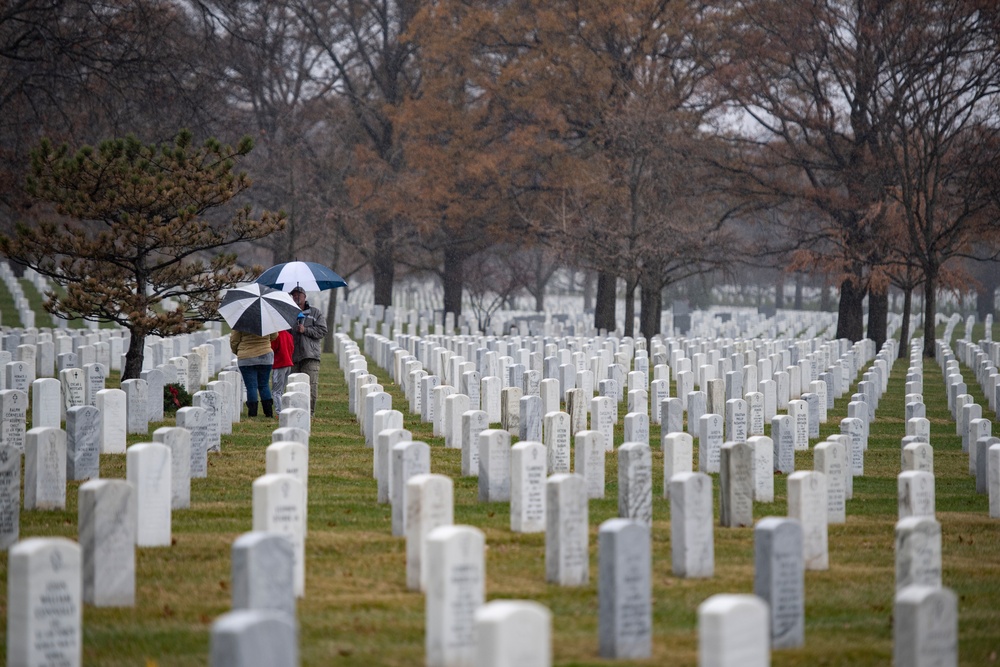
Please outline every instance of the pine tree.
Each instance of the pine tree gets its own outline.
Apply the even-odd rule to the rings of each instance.
[[[32,155],[26,191],[35,202],[30,221],[19,222],[13,235],[0,235],[0,252],[53,280],[61,289],[47,292],[46,310],[61,318],[117,323],[131,332],[131,340],[121,378],[138,378],[142,367],[145,338],[150,335],[168,336],[197,330],[204,321],[216,319],[220,291],[250,278],[259,267],[240,267],[236,254],[222,250],[235,243],[260,239],[284,227],[284,214],[265,212],[253,220],[249,204],[235,210],[229,218],[213,214],[250,186],[247,174],[235,171],[237,162],[253,149],[249,137],[232,147],[211,139],[196,147],[189,132],[182,130],[171,144],[147,145],[132,136],[104,141],[97,147],[85,146],[75,151],[44,139]],[[161,306],[166,298],[179,304],[169,311]]]

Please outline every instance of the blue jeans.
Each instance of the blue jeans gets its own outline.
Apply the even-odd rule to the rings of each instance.
[[[239,366],[239,369],[243,378],[247,396],[247,402],[252,403],[258,402],[258,391],[261,400],[271,400],[272,398],[269,382],[271,366],[266,364],[265,365]]]

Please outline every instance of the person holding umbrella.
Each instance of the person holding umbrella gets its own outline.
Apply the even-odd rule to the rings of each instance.
[[[274,356],[270,343],[277,338],[279,331],[290,329],[302,311],[289,294],[255,283],[228,290],[219,306],[219,313],[233,329],[230,335],[230,346],[237,359],[239,369],[243,378],[247,397],[248,417],[257,417],[258,396],[263,405],[264,416],[273,417],[273,402],[269,382]]]
[[[321,342],[326,335],[328,330],[322,314],[318,309],[309,305],[304,288],[298,285],[289,293],[302,312],[292,330],[294,342],[293,361],[295,372],[305,373],[309,376],[310,384],[310,400],[311,414],[315,414],[318,391],[318,384],[321,353]]]
[[[270,376],[274,358],[271,343],[279,337],[276,332],[265,336],[233,330],[230,335],[230,346],[233,353],[237,355],[238,367],[243,378],[247,397],[247,417],[256,417],[258,413],[258,393],[262,404],[264,416],[273,418],[273,402],[270,386]]]

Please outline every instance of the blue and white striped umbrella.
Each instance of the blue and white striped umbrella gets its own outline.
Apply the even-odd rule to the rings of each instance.
[[[276,265],[266,270],[255,282],[288,292],[298,285],[307,291],[323,291],[348,285],[341,276],[325,266],[314,262],[294,261]]]
[[[250,284],[228,290],[223,298],[218,311],[233,330],[265,336],[280,331],[290,329],[295,325],[300,309],[289,294],[257,283]]]

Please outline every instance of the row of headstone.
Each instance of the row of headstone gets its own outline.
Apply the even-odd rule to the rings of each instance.
[[[949,407],[956,424],[956,433],[961,436],[962,451],[967,454],[968,471],[975,481],[975,492],[989,496],[989,513],[992,518],[1000,518],[1000,439],[992,435],[992,422],[983,416],[983,407],[975,402],[961,373],[961,361],[974,370],[976,380],[987,399],[989,408],[996,416],[999,405],[997,394],[1000,390],[1000,375],[997,371],[996,355],[1000,346],[989,341],[983,341],[989,352],[979,345],[963,339],[957,342],[958,354],[953,351],[947,341],[939,340],[937,344],[937,359],[944,377]],[[904,450],[914,447],[914,442],[921,442],[917,437],[904,438]]]
[[[583,360],[583,352],[575,352],[577,370],[567,363],[559,366],[560,380],[542,377],[538,370],[521,371],[522,365],[510,365],[506,373],[496,363],[502,359],[513,360],[485,347],[476,349],[477,363],[470,363],[439,345],[431,349],[435,341],[405,340],[406,348],[381,336],[365,335],[366,353],[375,356],[404,390],[411,412],[418,413],[424,421],[433,421],[436,435],[444,435],[448,444],[457,447],[461,434],[461,420],[467,411],[483,409],[487,420],[519,435],[523,439],[541,439],[543,417],[560,407],[560,386],[569,376],[582,375],[586,386],[593,387],[593,372],[577,371]],[[617,367],[619,377],[601,381],[601,393],[607,391],[621,399],[623,385],[628,385],[631,412],[625,416],[626,428],[640,435],[648,427],[649,417],[648,401],[651,388],[654,404],[668,402],[652,414],[652,421],[676,425],[688,411],[688,426],[695,438],[699,437],[697,426],[704,408],[686,406],[668,398],[670,367],[664,364],[656,366],[652,383],[648,381],[649,357],[644,349],[632,350],[628,341],[617,361],[632,363],[629,353],[635,353],[634,364],[643,371],[628,371],[628,384],[624,378],[626,366],[608,365],[609,373]],[[826,373],[822,381],[810,382],[816,397],[791,407],[801,415],[802,440],[816,435],[827,410],[859,364],[868,358],[869,340],[854,346],[849,357],[835,365],[837,373]],[[751,392],[739,399],[741,384],[733,373],[728,390],[738,396],[727,401],[728,410],[722,410],[734,440],[762,434],[767,401],[762,392]],[[617,416],[617,405],[603,410],[604,402],[586,398],[590,390],[585,390],[582,403],[576,398],[577,388],[571,388],[561,392],[572,421],[571,432],[585,430],[588,412],[592,422],[612,432],[614,421],[604,419],[605,414]],[[367,373],[367,363],[357,346],[345,334],[338,334],[337,352],[353,399],[360,387],[367,386],[382,393],[373,376]],[[443,378],[423,370],[424,362],[409,352],[419,348],[430,362],[445,370]],[[358,396],[351,407],[363,425],[370,422],[372,413]],[[803,365],[788,369],[797,377],[811,378],[819,359],[805,359],[801,364],[809,364],[808,373]],[[679,367],[684,367],[684,351],[676,350],[672,361]],[[543,354],[521,347],[520,354],[539,360]],[[546,373],[555,373],[556,356],[541,358],[550,367]],[[456,392],[451,383],[460,375],[463,394]],[[713,382],[714,392],[721,397],[725,388],[720,382]],[[506,347],[507,342],[500,340],[484,342]],[[773,385],[764,384],[765,392],[773,396]],[[769,358],[758,363],[770,369]],[[625,440],[642,440],[630,433]],[[568,351],[564,349],[561,361],[567,361]],[[754,374],[753,367],[746,366],[744,372]],[[878,379],[885,384],[887,371]],[[660,352],[661,361],[666,361],[666,352]],[[635,345],[641,348],[644,342],[641,338]],[[546,344],[545,348],[556,348],[555,344]],[[677,381],[682,384],[685,376],[681,375]],[[723,404],[720,397],[712,403]],[[832,351],[825,350],[828,360]]]
[[[220,616],[213,622],[210,641],[210,664],[214,667],[261,666],[280,664],[297,665],[299,652],[296,599],[305,596],[305,543],[307,528],[309,441],[308,422],[291,413],[303,412],[301,408],[287,408],[280,413],[299,418],[296,425],[283,425],[273,431],[271,444],[265,450],[265,473],[252,482],[252,531],[242,535],[232,544],[231,569],[232,610]],[[302,374],[295,374],[294,383],[303,382]],[[308,376],[304,395],[308,398]]]
[[[0,446],[0,543],[10,548],[9,593],[12,610],[8,617],[8,664],[82,664],[82,605],[127,606],[135,605],[135,548],[171,546],[171,510],[190,506],[190,476],[206,476],[206,451],[218,440],[220,428],[211,429],[210,414],[218,415],[217,406],[195,397],[197,406],[178,410],[178,426],[158,428],[153,435],[155,442],[134,444],[126,450],[122,436],[119,449],[126,454],[126,479],[99,479],[99,455],[104,451],[118,451],[119,442],[104,439],[103,423],[113,422],[124,437],[129,389],[142,388],[141,380],[123,390],[96,390],[96,405],[66,405],[66,432],[56,426],[37,426],[25,432],[26,393],[15,390],[0,391],[4,439]],[[286,568],[292,594],[304,594],[304,491],[299,503],[294,501],[308,474],[308,430],[283,423],[266,455],[268,472],[254,488],[254,521],[285,545],[293,567]],[[25,509],[64,509],[67,478],[81,480],[78,506],[79,544],[60,538],[33,538],[18,542],[22,449],[24,453]],[[268,562],[252,581],[234,574],[234,608],[256,606],[262,595],[271,603],[275,595],[285,601],[277,569]],[[222,662],[218,664],[295,664],[273,646],[267,633],[261,651],[247,653],[264,662]],[[35,399],[41,407],[49,387],[36,384]],[[220,651],[227,661],[233,659],[232,651]],[[285,421],[295,421],[291,412]],[[295,631],[287,634],[294,641]]]
[[[808,559],[814,567],[826,567],[825,523],[834,521],[834,508],[837,504],[836,500],[839,499],[842,514],[843,501],[846,499],[849,486],[850,472],[850,466],[847,457],[856,439],[860,442],[860,438],[853,437],[846,433],[840,436],[832,436],[829,442],[824,442],[817,446],[818,450],[817,472],[822,474],[801,473],[794,480],[790,480],[790,484],[798,498],[798,503],[790,501],[790,514],[794,512],[800,515],[807,516],[810,526],[810,539],[808,544],[804,544],[801,550],[803,558],[803,563]],[[464,440],[458,440],[463,451],[463,474],[469,474],[470,466],[470,461],[474,461],[473,455],[478,455],[481,462],[489,456],[489,443],[490,433],[483,439],[483,433],[491,429],[480,428],[470,431],[472,437]],[[737,442],[730,443],[726,442],[726,449],[731,451],[731,458],[736,461],[743,461],[737,467],[732,469],[732,479],[741,480],[745,477],[753,480],[753,474],[746,471],[753,471],[756,464],[755,457],[747,457],[746,455],[736,456],[740,451]],[[873,397],[876,402],[886,387],[880,386],[888,381],[888,367],[895,354],[895,349],[891,347],[885,350],[882,359],[883,363],[879,366],[879,370],[873,372],[869,379],[873,384],[878,380],[877,394]],[[384,410],[372,411],[370,417],[366,415],[362,420],[373,424],[373,429],[390,419],[394,422],[398,419],[398,426],[392,430],[402,430],[402,413],[388,409]],[[562,436],[554,435],[551,439],[547,438],[545,444],[534,442],[520,443],[528,446],[528,448],[537,447],[540,453],[535,456],[546,460],[546,467],[548,467],[548,460],[559,460],[563,457],[545,454],[547,444],[552,451],[561,449]],[[489,465],[483,464],[479,467],[480,477],[481,499],[490,500],[489,491],[484,493],[483,489],[489,487],[484,485],[482,477],[490,477]],[[452,423],[464,425],[464,431],[469,429],[473,411],[457,411],[453,410],[448,411],[452,414],[459,412],[464,419],[458,420],[452,417]],[[627,480],[619,482],[620,498],[619,508],[628,507],[629,484]],[[619,467],[620,473],[631,469],[628,459],[631,454],[632,445],[627,445],[622,448],[625,462],[620,458]],[[411,493],[416,493],[416,489],[424,484],[424,479],[429,480],[436,477],[449,482],[451,481],[434,475],[420,475],[410,478],[413,482],[415,490]],[[732,506],[734,515],[741,514],[737,508],[741,508],[745,502],[740,492],[733,494]],[[709,518],[708,523],[709,533],[713,523],[711,517],[711,482],[709,478],[708,483],[709,492],[707,505]],[[829,493],[826,488],[826,477],[833,478],[840,483],[831,485],[837,490],[837,494]],[[553,513],[549,513],[550,517],[559,513],[558,504],[558,494],[555,495],[554,502],[549,503],[553,508]],[[554,420],[564,418],[553,413],[550,417],[547,413],[545,423],[561,423]],[[901,508],[905,503],[904,499],[909,493],[902,490],[904,485],[904,478],[901,477]],[[451,503],[451,487],[448,483],[448,500],[445,504],[448,508],[450,523]],[[483,444],[481,447],[470,447],[468,441],[475,442],[477,436]],[[508,467],[510,458],[501,460],[499,470],[503,470]],[[363,359],[358,350],[346,347],[353,354],[357,354],[358,358],[351,361],[356,362]],[[777,448],[771,442],[767,442],[766,450],[776,452]],[[545,471],[539,464],[536,477],[544,477]],[[671,443],[676,436],[687,435],[678,433],[667,433],[664,437],[670,436]],[[823,522],[823,531],[817,531],[814,526]],[[550,548],[550,542],[547,534],[546,547],[548,556]],[[606,639],[601,635],[602,655],[605,654],[603,648]],[[410,564],[409,555],[412,549],[408,540],[408,569]],[[417,569],[416,580],[418,587],[420,581],[419,570]],[[554,545],[551,550],[556,554],[561,550]],[[747,485],[740,480],[737,484],[741,489]],[[816,540],[817,532],[822,532],[822,540]],[[548,487],[555,488],[552,484],[554,477],[550,477]],[[367,374],[367,366],[363,368],[355,368],[350,370],[362,370]],[[411,366],[411,373],[423,370]],[[514,466],[512,477],[517,474],[518,466]],[[512,529],[515,521],[515,514],[512,510]],[[665,456],[665,473],[668,463],[669,457]],[[755,490],[751,485],[750,497],[752,498]],[[517,448],[509,448],[509,438],[505,443],[508,450]],[[752,448],[752,450],[766,449],[761,446]],[[557,521],[555,526],[560,526],[565,521]],[[345,375],[351,372],[345,366]],[[579,442],[576,456],[580,455]],[[752,461],[753,465],[747,465],[746,460]],[[413,396],[408,399],[412,407]],[[668,447],[665,441],[664,449],[665,453]],[[642,521],[631,520],[635,523],[642,523]],[[382,434],[377,429],[374,434]],[[814,547],[811,553],[809,544]],[[934,495],[930,493],[931,503]],[[408,582],[410,579],[409,568],[408,570]],[[406,363],[414,363],[411,361],[406,359]],[[580,477],[572,475],[565,475],[569,477]],[[565,450],[569,451],[568,442]],[[549,562],[547,558],[547,575]],[[376,443],[379,435],[375,435]],[[669,479],[669,475],[665,475],[665,479]],[[901,509],[901,517],[905,515]],[[864,451],[863,445],[859,450]],[[584,508],[587,503],[584,499]],[[858,402],[864,402],[863,398]],[[376,465],[376,477],[378,468]],[[728,513],[729,509],[723,510]],[[395,358],[400,359],[401,355]],[[868,397],[867,392],[864,398]],[[425,372],[423,377],[427,377]],[[553,472],[550,468],[548,472]],[[723,504],[727,504],[725,499]],[[558,542],[558,538],[553,544]],[[867,404],[863,407],[868,408]]]

